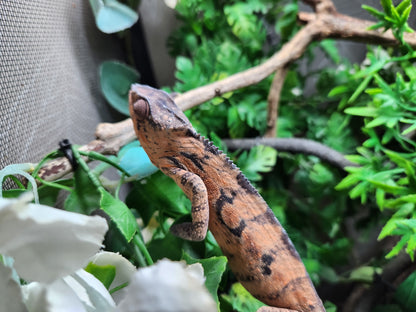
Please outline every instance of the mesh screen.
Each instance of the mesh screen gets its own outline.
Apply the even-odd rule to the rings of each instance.
[[[60,0],[56,1],[44,0],[0,0],[0,168],[12,163],[37,162],[47,153],[57,148],[58,141],[68,137],[73,143],[84,144],[93,139],[96,126],[101,120],[112,121],[111,112],[101,95],[99,87],[98,66],[103,60],[111,58],[120,58],[119,43],[113,44],[117,37],[103,34],[97,30],[88,1],[82,0]]]

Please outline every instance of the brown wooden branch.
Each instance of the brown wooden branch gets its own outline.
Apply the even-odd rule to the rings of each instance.
[[[97,139],[92,141],[86,145],[82,146],[80,149],[84,151],[94,151],[106,155],[117,154],[120,148],[136,138],[133,128],[132,119],[128,119],[117,123],[101,123],[97,126],[95,136],[96,134]],[[38,174],[43,179],[47,181],[54,181],[61,178],[72,171],[71,165],[65,157],[61,157],[47,163],[46,165],[42,167]]]
[[[338,39],[342,39],[385,46],[391,46],[398,45],[399,41],[394,36],[391,30],[384,32],[380,29],[376,30],[367,30],[370,26],[374,25],[374,22],[356,18],[338,13],[330,14],[319,14],[303,12],[298,13],[298,21],[303,24],[308,25],[313,22],[319,21],[321,30],[316,38],[318,40],[329,38]],[[404,33],[404,39],[411,47],[416,48],[416,33]]]
[[[369,21],[339,14],[330,0],[303,0],[314,8],[315,13],[299,12],[298,17],[299,21],[305,25],[297,34],[269,59],[259,65],[210,84],[202,86],[179,95],[175,98],[175,102],[184,110],[191,108],[225,93],[256,84],[301,57],[311,42],[327,38],[338,38],[382,45],[397,45],[398,41],[394,37],[391,32],[384,32],[376,30],[370,31],[366,29],[374,23]],[[97,129],[97,140],[91,142],[82,148],[86,150],[93,150],[104,154],[117,153],[120,148],[135,138],[131,120],[130,119],[114,124],[100,124]],[[62,158],[50,163],[43,167],[39,175],[46,180],[50,181],[61,177],[69,172],[71,168],[66,159]],[[405,39],[411,47],[416,47],[416,34],[405,33]]]
[[[256,138],[254,139],[233,139],[223,140],[227,147],[232,150],[242,149],[244,150],[252,148],[259,145],[264,145],[272,147],[279,151],[291,152],[292,153],[301,153],[315,156],[326,162],[327,162],[344,170],[346,166],[358,166],[346,159],[344,155],[337,151],[321,143],[312,140],[299,138]]]
[[[287,72],[288,72],[288,66],[281,68],[277,70],[274,76],[270,89],[267,101],[268,102],[267,121],[267,127],[265,132],[264,137],[277,137],[277,123],[279,103],[280,99],[281,91],[283,87]]]

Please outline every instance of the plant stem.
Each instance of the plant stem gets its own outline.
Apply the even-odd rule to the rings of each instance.
[[[135,234],[133,238],[135,250],[138,257],[139,262],[141,266],[144,266],[151,265],[154,263],[142,239],[139,234]],[[137,247],[138,251],[136,251]]]

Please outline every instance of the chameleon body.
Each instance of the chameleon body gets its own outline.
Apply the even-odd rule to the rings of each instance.
[[[212,232],[224,255],[228,258],[229,266],[242,285],[255,297],[272,307],[263,307],[260,311],[279,311],[318,312],[325,310],[298,254],[285,231],[261,196],[229,158],[209,141],[198,135],[189,121],[167,93],[147,86],[136,84],[131,87],[129,95],[129,107],[136,134],[152,162],[165,174],[173,179],[191,201],[192,205],[192,222],[173,225],[170,230],[176,235],[184,239],[198,241],[204,239],[208,229]]]

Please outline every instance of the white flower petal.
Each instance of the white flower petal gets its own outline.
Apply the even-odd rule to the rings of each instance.
[[[65,281],[74,291],[87,308],[87,311],[108,312],[115,311],[116,306],[114,301],[108,291],[101,282],[97,279],[91,274],[83,270],[79,270],[70,276],[64,278]]]
[[[30,281],[51,282],[56,279],[67,275],[84,266],[89,258],[98,251],[108,227],[105,219],[98,216],[92,217],[65,211],[42,205],[28,204],[20,200],[15,200],[0,198],[0,253],[12,256],[15,260],[15,267],[20,277]]]
[[[0,311],[15,312],[26,312],[27,310],[23,302],[22,292],[21,291],[20,286],[12,277],[13,273],[11,268],[4,266],[0,260]]]
[[[175,8],[178,1],[179,0],[164,0],[164,1],[166,5],[167,6],[173,9]]]
[[[114,279],[112,283],[109,288],[110,290],[123,284],[130,282],[131,277],[137,270],[135,266],[129,261],[118,253],[104,251],[98,253],[91,258],[90,262],[94,263],[94,264],[103,266],[106,265],[111,265],[115,266],[116,270],[116,274]],[[113,293],[112,296],[115,302],[119,303],[124,296],[124,291],[120,290]]]
[[[95,277],[83,270],[80,270],[73,274],[57,280],[52,283],[48,284],[33,282],[23,287],[25,298],[25,302],[28,307],[30,312],[111,312],[115,311],[116,307],[114,302],[107,290]]]
[[[194,277],[195,269],[190,269],[194,272],[190,275],[186,268],[185,262],[174,262],[164,259],[157,262],[155,265],[139,269],[134,275],[129,285],[126,290],[126,296],[119,305],[119,312],[134,312],[138,311],[155,312],[163,311],[168,312],[186,311],[193,312],[212,312],[216,311],[216,305],[213,299],[203,284],[203,279]]]
[[[86,310],[74,291],[65,283],[63,279],[59,279],[50,284],[46,284],[35,282],[29,284],[22,287],[25,297],[25,302],[30,312],[86,312]]]

